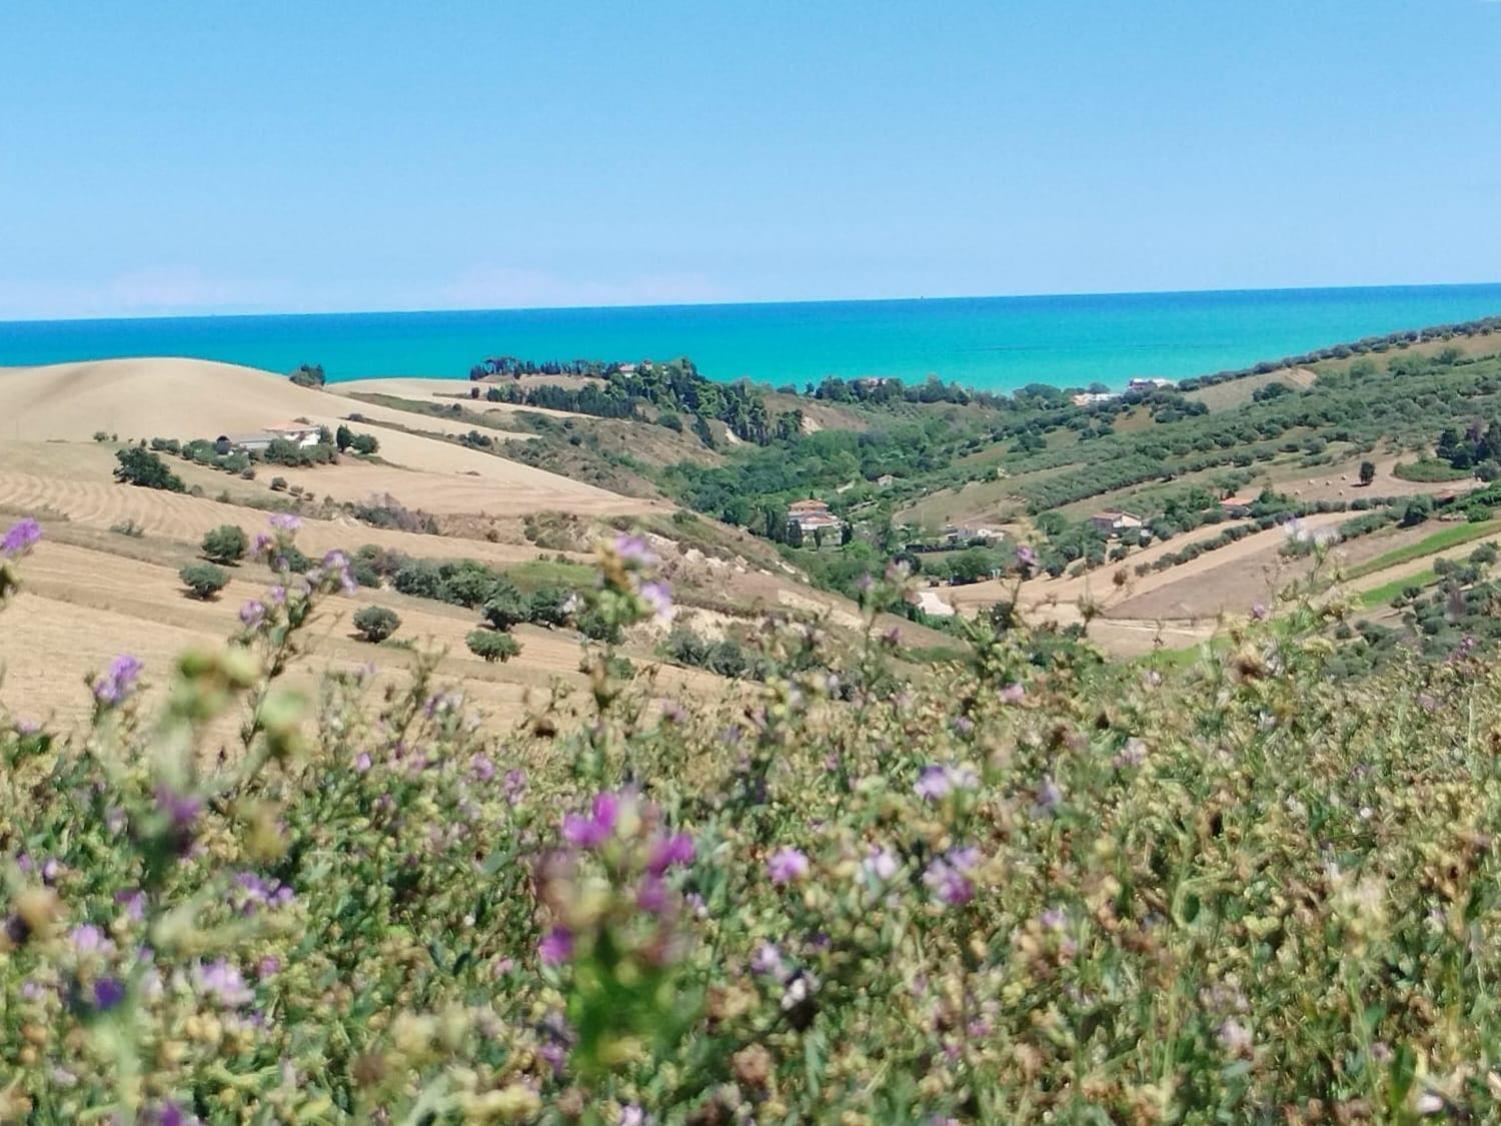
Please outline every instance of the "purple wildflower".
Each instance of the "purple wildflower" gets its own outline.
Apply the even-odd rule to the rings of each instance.
[[[914,787],[914,792],[925,800],[936,801],[946,796],[952,788],[948,770],[944,766],[930,764],[922,768]]]
[[[597,848],[605,842],[613,832],[619,810],[619,798],[614,794],[602,793],[595,797],[590,817],[571,813],[564,818],[563,835],[573,846],[585,848]]]
[[[301,520],[295,515],[288,513],[276,513],[270,517],[270,525],[278,531],[288,534],[294,534],[302,528]]]
[[[888,849],[872,846],[862,864],[862,869],[876,880],[882,882],[888,882],[896,875],[899,866],[897,858]]]
[[[121,703],[136,687],[143,665],[135,656],[123,654],[114,658],[105,674],[97,678],[93,686],[94,697],[101,705],[112,706]]]
[[[1018,545],[1015,551],[1016,566],[1025,570],[1029,570],[1035,567],[1037,563],[1037,557],[1034,549],[1027,545]]]
[[[196,965],[192,972],[193,986],[200,995],[210,999],[227,1008],[239,1008],[254,1000],[254,993],[246,984],[240,971],[225,959],[221,958],[206,965]]]
[[[805,854],[794,848],[784,847],[772,854],[767,863],[768,872],[774,884],[784,884],[802,879],[809,871],[809,861]]]
[[[658,621],[670,621],[676,613],[669,586],[663,582],[654,580],[642,584],[639,593],[641,598]]]
[[[572,932],[563,926],[553,926],[539,943],[539,955],[544,965],[559,965],[572,957],[574,946],[574,938]]]
[[[1140,765],[1145,759],[1147,755],[1147,747],[1145,742],[1137,736],[1128,738],[1123,748],[1113,759],[1113,765],[1119,767]]]
[[[560,1044],[551,1042],[543,1045],[537,1052],[553,1070],[555,1076],[561,1076],[565,1070],[566,1060],[566,1049]]]
[[[667,885],[657,875],[648,875],[642,882],[636,893],[636,904],[642,910],[651,915],[660,916],[666,913],[670,902]]]
[[[113,947],[100,928],[92,924],[83,924],[73,928],[68,936],[76,954],[82,957],[107,952]]]
[[[695,845],[692,837],[685,833],[678,833],[659,841],[654,847],[648,865],[648,871],[655,876],[660,876],[673,866],[691,864],[695,857]]]
[[[955,862],[955,856],[951,855],[934,860],[923,875],[923,883],[945,903],[952,906],[964,905],[973,897],[973,886],[963,874],[963,866]]]
[[[363,774],[367,772],[371,769],[373,762],[371,755],[367,752],[362,752],[356,758],[354,762],[354,767],[357,773]]]
[[[629,566],[643,569],[655,566],[658,561],[657,557],[651,550],[644,538],[635,535],[623,534],[616,537],[613,545],[615,553]]]
[[[487,755],[477,754],[471,759],[470,768],[472,773],[476,780],[482,783],[487,783],[493,779],[496,769],[493,763]]]
[[[358,583],[354,577],[347,555],[342,551],[335,549],[326,554],[323,561],[323,566],[325,570],[335,575],[344,594],[354,594],[358,589]]]
[[[274,955],[267,955],[262,958],[257,965],[257,976],[262,979],[270,977],[280,972],[282,967],[280,959]]]
[[[252,913],[258,906],[273,908],[284,906],[292,901],[294,894],[291,888],[274,880],[268,881],[253,872],[240,872],[235,877],[235,882],[240,894],[236,896],[238,908],[245,913]]]
[[[1019,683],[1014,682],[1001,689],[1000,698],[1004,704],[1017,704],[1023,701],[1025,697],[1025,688]]]
[[[93,1000],[95,1009],[101,1013],[110,1011],[123,1001],[126,993],[125,987],[118,979],[111,977],[97,979],[93,986]]]
[[[1251,618],[1256,621],[1264,621],[1268,616],[1268,609],[1264,603],[1257,601],[1251,606]]]
[[[146,1121],[156,1126],[187,1126],[191,1123],[196,1123],[200,1121],[197,1117],[185,1114],[177,1104],[169,1101],[165,1103],[151,1116],[147,1117]]]
[[[1248,1029],[1233,1018],[1228,1018],[1221,1025],[1216,1035],[1227,1052],[1234,1056],[1249,1055],[1253,1046],[1253,1037]]]
[[[751,970],[758,974],[781,977],[784,969],[782,958],[778,947],[771,943],[763,942],[756,950],[752,956],[750,963]]]
[[[11,526],[0,540],[0,555],[8,557],[17,557],[29,551],[42,537],[40,525],[34,518],[24,518]]]
[[[1062,792],[1053,780],[1049,777],[1045,777],[1037,792],[1037,807],[1040,812],[1050,814],[1062,804],[1063,798]]]
[[[183,829],[190,828],[202,810],[202,800],[194,795],[186,794],[179,794],[164,785],[157,790],[156,797],[158,807],[167,817],[173,828]]]
[[[145,895],[140,889],[128,889],[116,892],[114,898],[115,902],[123,907],[127,916],[136,922],[144,919],[145,909]]]
[[[264,621],[267,611],[265,604],[258,600],[250,600],[242,606],[239,612],[239,618],[243,626],[247,629],[255,629]]]

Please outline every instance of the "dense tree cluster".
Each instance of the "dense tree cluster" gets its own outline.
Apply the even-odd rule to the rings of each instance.
[[[545,383],[524,386],[516,382],[489,387],[485,397],[490,401],[569,411],[607,418],[638,418],[644,404],[656,408],[656,418],[663,412],[692,415],[694,431],[712,447],[714,440],[706,424],[712,421],[722,422],[738,439],[767,446],[776,436],[786,437],[796,430],[799,420],[789,423],[773,417],[764,392],[747,382],[719,383],[702,376],[690,359],[683,358],[661,363],[647,361],[634,365],[603,365],[599,371],[565,372],[594,376],[579,386]]]

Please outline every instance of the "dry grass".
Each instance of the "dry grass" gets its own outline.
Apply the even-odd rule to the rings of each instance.
[[[24,591],[6,612],[6,629],[0,632],[0,664],[5,668],[0,700],[19,715],[39,719],[53,715],[72,723],[87,717],[90,706],[83,678],[103,668],[117,653],[130,652],[144,661],[150,681],[164,684],[174,658],[188,647],[217,645],[236,628],[238,606],[264,592],[271,575],[259,567],[236,568],[232,581],[215,602],[200,602],[185,597],[174,567],[45,540],[26,562]],[[571,634],[524,626],[516,629],[523,653],[508,664],[488,665],[468,653],[463,637],[476,625],[477,615],[458,608],[381,591],[361,591],[353,597],[332,599],[332,612],[318,624],[313,654],[300,674],[310,682],[325,669],[354,669],[373,661],[384,675],[400,678],[411,657],[400,647],[370,645],[355,639],[348,623],[357,607],[374,602],[395,609],[404,621],[397,637],[448,651],[439,668],[439,678],[459,683],[483,710],[505,724],[525,715],[528,697],[542,703],[555,679],[582,689],[579,641]],[[663,694],[700,697],[721,692],[725,683],[705,672],[663,667],[658,680]],[[651,659],[644,650],[631,656]]]

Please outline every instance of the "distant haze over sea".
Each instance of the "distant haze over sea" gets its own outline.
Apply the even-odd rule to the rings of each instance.
[[[0,367],[126,356],[188,355],[285,372],[304,362],[322,364],[331,380],[390,375],[466,378],[470,367],[492,354],[535,360],[592,359],[626,361],[690,356],[709,377],[799,385],[827,377],[896,376],[913,383],[929,376],[1001,392],[1033,382],[1069,386],[1101,382],[1115,387],[1136,376],[1184,377],[1245,366],[1367,336],[1501,314],[1501,284],[1385,287],[569,309],[189,317],[0,323]]]

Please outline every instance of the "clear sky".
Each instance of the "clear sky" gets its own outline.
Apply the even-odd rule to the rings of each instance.
[[[0,7],[0,318],[199,312],[452,308],[1481,281],[1501,279],[1501,4],[1490,0],[992,0],[986,3],[685,2],[577,3],[158,0],[6,0]]]

